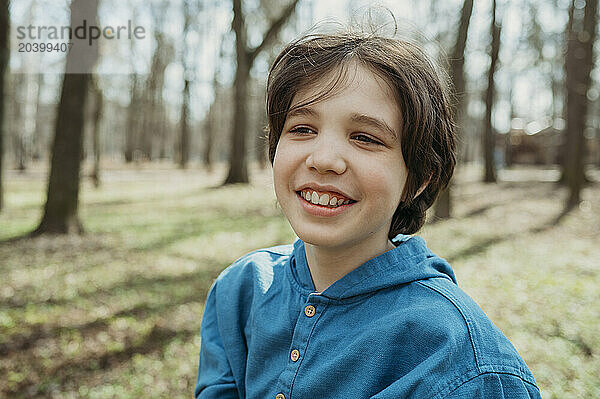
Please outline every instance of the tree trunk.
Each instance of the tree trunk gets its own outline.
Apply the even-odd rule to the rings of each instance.
[[[186,168],[189,158],[190,149],[189,148],[190,136],[188,120],[190,100],[190,77],[192,72],[190,66],[189,55],[192,51],[187,44],[187,38],[190,30],[192,17],[191,13],[190,6],[187,0],[183,0],[184,25],[183,30],[183,40],[182,63],[184,70],[184,86],[181,113],[179,147],[177,151],[179,154],[179,165],[182,169]]]
[[[9,33],[10,29],[9,0],[0,0],[0,211],[2,211],[4,205],[3,196],[3,164],[4,142],[4,130],[5,90],[5,79],[10,53]]]
[[[32,235],[47,233],[65,234],[72,233],[79,233],[83,231],[78,215],[78,200],[80,176],[80,164],[82,149],[84,122],[84,113],[91,70],[97,58],[97,46],[89,46],[85,40],[78,41],[74,39],[74,44],[67,56],[67,62],[58,109],[55,133],[52,149],[51,163],[46,202],[42,219],[39,225]],[[71,4],[71,27],[82,25],[84,20],[88,25],[95,24],[98,7],[98,0],[74,0]],[[89,73],[71,73],[86,71]]]
[[[569,114],[569,109],[567,104],[569,101],[569,94],[568,87],[573,87],[573,83],[569,83],[569,77],[567,74],[567,65],[569,61],[565,51],[565,63],[564,61],[565,77],[564,82],[565,86],[565,90],[564,98],[565,104],[563,108],[563,117],[565,121],[565,128],[563,132],[563,141],[561,145],[559,156],[559,161],[561,168],[561,175],[557,183],[560,185],[567,185],[568,179],[568,171],[569,167],[568,163],[569,143],[569,129],[567,121]],[[565,32],[565,40],[567,51],[574,31],[573,27],[574,25],[574,12],[575,8],[572,0],[568,13],[568,20]]]
[[[203,161],[206,171],[210,173],[212,171],[213,167],[212,151],[214,139],[215,119],[217,96],[219,88],[217,77],[218,69],[214,71],[213,80],[213,90],[215,94],[214,101],[209,110],[205,118],[205,122],[203,128],[204,143],[203,154]]]
[[[212,119],[212,115],[209,113],[206,118],[204,126],[204,142],[203,161],[205,169],[211,173],[213,165],[212,158],[213,136],[213,127],[214,123]]]
[[[491,38],[491,44],[490,65],[488,73],[488,83],[485,100],[486,107],[484,123],[483,150],[484,154],[484,182],[489,183],[496,183],[496,172],[494,160],[495,140],[495,132],[492,123],[492,113],[495,97],[495,87],[494,76],[498,59],[500,44],[501,25],[496,23],[496,0],[492,0]]]
[[[585,153],[585,145],[584,130],[586,125],[588,105],[587,94],[591,82],[590,75],[593,65],[593,46],[596,36],[598,0],[586,0],[583,21],[576,19],[574,11],[575,4],[572,0],[569,13],[569,19],[567,37],[567,49],[565,65],[566,75],[567,111],[566,116],[566,161],[564,165],[563,175],[569,190],[569,195],[566,205],[566,209],[571,209],[580,202],[580,193],[585,181],[584,163]]]
[[[247,57],[243,56],[238,56],[238,62],[235,79],[234,88],[234,94],[235,98],[234,103],[233,126],[232,139],[230,149],[230,167],[228,175],[224,184],[241,183],[249,183],[247,167],[246,144],[247,116],[247,83],[249,79],[250,72],[250,68],[247,62]]]
[[[124,155],[126,163],[131,163],[134,159],[134,152],[137,148],[138,140],[138,125],[139,121],[138,117],[140,109],[140,98],[139,79],[138,75],[134,72],[132,78],[130,92],[130,103],[127,112],[127,119]]]
[[[92,137],[94,161],[92,175],[91,177],[95,187],[97,188],[101,185],[100,176],[100,159],[101,155],[100,140],[100,125],[103,109],[103,94],[100,88],[98,87],[97,82],[93,81],[91,93],[93,95],[94,103],[94,107],[92,117]]]
[[[152,10],[155,26],[155,36],[156,42],[152,60],[150,74],[146,82],[144,101],[144,105],[142,109],[143,119],[143,128],[141,134],[141,151],[147,160],[153,160],[156,156],[161,157],[165,155],[166,139],[166,112],[163,97],[165,74],[165,69],[174,56],[174,48],[169,38],[162,30],[163,17],[168,4],[164,1],[160,3],[153,3]]]
[[[44,85],[44,73],[37,73],[37,86],[35,111],[34,115],[35,123],[35,127],[33,130],[33,135],[31,143],[32,151],[31,156],[33,160],[37,161],[41,159],[42,149],[42,127],[44,123],[41,116],[41,106],[40,108],[41,100],[41,95],[42,89]]]
[[[214,99],[205,118],[205,122],[203,128],[204,143],[203,154],[203,161],[206,171],[210,173],[213,169],[213,161],[212,154],[215,134],[214,133],[216,128],[218,128],[216,121],[217,117],[217,107],[219,93],[221,89],[218,80],[218,76],[220,72],[221,65],[224,63],[225,43],[225,35],[222,35],[220,40],[218,61],[215,69],[213,73],[212,88],[214,95]]]
[[[246,32],[241,0],[233,0],[233,7],[234,15],[232,23],[232,27],[236,35],[236,56],[237,64],[234,85],[234,116],[229,158],[229,171],[224,184],[245,183],[249,182],[247,166],[246,141],[247,120],[248,86],[250,70],[257,55],[276,37],[283,26],[295,10],[298,0],[292,0],[277,20],[272,23],[265,34],[261,43],[253,49],[248,49],[246,39]]]
[[[130,102],[127,109],[127,118],[125,136],[125,145],[123,150],[125,162],[130,163],[134,160],[135,152],[139,147],[140,109],[142,94],[140,78],[136,71],[134,63],[132,61],[131,66],[130,98]],[[130,48],[131,54],[135,54],[135,42],[133,39],[130,43]],[[138,15],[137,8],[134,11],[134,16]]]
[[[188,120],[188,113],[190,98],[190,81],[186,78],[184,85],[183,101],[182,105],[181,116],[181,130],[179,151],[180,155],[179,160],[179,165],[182,169],[186,168],[189,160],[189,154],[190,150],[189,148],[190,134]]]
[[[156,79],[157,79],[156,63],[158,50],[158,44],[153,57],[153,59],[151,70],[146,82],[145,92],[143,98],[143,107],[141,108],[142,124],[142,128],[140,134],[140,139],[139,152],[144,160],[151,161],[153,154],[153,135],[157,134],[152,132],[158,128],[156,121],[157,120],[156,115],[157,110],[155,93],[157,89]]]
[[[159,104],[158,113],[158,123],[157,140],[159,144],[159,159],[161,160],[166,158],[167,150],[167,132],[170,131],[168,124],[166,112],[166,108],[164,103],[162,100]],[[161,91],[161,100],[162,98],[162,89]]]
[[[24,73],[19,73],[13,79],[13,85],[11,94],[16,103],[14,109],[13,115],[15,122],[11,127],[11,136],[12,148],[14,155],[16,169],[23,173],[26,169],[26,150],[24,132],[26,113],[27,94],[28,90],[27,85],[27,77],[29,76]]]
[[[233,128],[230,146],[230,166],[228,174],[224,184],[239,183],[249,183],[247,167],[246,152],[246,129],[247,121],[246,106],[248,101],[247,92],[247,86],[249,78],[250,66],[248,52],[246,45],[246,33],[244,23],[244,17],[242,13],[242,0],[233,0],[233,7],[234,15],[232,24],[236,37],[236,59],[237,63],[234,84],[234,105]]]
[[[468,33],[473,7],[473,0],[464,0],[461,14],[460,23],[450,61],[450,77],[453,84],[456,101],[455,119],[457,122],[457,135],[459,139],[457,142],[460,143],[461,131],[461,121],[463,118],[466,98],[465,93],[464,58]],[[447,188],[440,193],[435,205],[435,216],[439,219],[448,219],[451,215],[451,201],[452,179]],[[460,159],[461,149],[459,145],[458,154]]]

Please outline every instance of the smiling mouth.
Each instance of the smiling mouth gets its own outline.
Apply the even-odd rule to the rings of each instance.
[[[336,208],[340,206],[345,205],[351,204],[357,202],[357,201],[344,197],[338,194],[330,193],[319,193],[316,191],[308,189],[304,189],[306,190],[296,191],[296,194],[300,196],[303,200],[314,205],[317,205],[329,208]]]

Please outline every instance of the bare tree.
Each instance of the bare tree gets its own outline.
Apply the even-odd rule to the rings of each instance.
[[[67,56],[66,67],[58,109],[47,194],[43,217],[39,225],[32,235],[47,233],[65,234],[75,232],[79,233],[83,230],[78,215],[78,205],[80,173],[84,123],[84,113],[89,82],[91,77],[90,71],[95,63],[98,55],[97,43],[89,47],[86,41],[78,41],[74,40],[74,44]],[[81,26],[85,20],[88,24],[96,22],[99,0],[73,0],[70,7],[71,11],[71,27]],[[72,73],[82,71],[86,73]]]
[[[465,88],[464,57],[471,17],[473,9],[473,0],[464,0],[461,12],[459,27],[450,60],[450,77],[454,87],[454,91],[456,98],[456,103],[455,118],[458,122],[459,126],[457,130],[460,137],[460,122],[464,115],[465,103]],[[445,219],[450,217],[451,213],[451,182],[446,189],[440,194],[436,202],[435,209],[435,216],[440,219]]]
[[[181,112],[180,130],[179,147],[179,165],[181,169],[186,168],[189,159],[190,143],[190,130],[188,121],[189,115],[190,93],[190,80],[185,77],[184,86],[183,100]]]
[[[134,160],[134,153],[139,144],[139,139],[138,128],[140,117],[139,118],[141,96],[140,79],[137,73],[133,72],[131,76],[130,91],[130,103],[127,110],[126,134],[125,141],[124,157],[126,162],[129,163]]]
[[[203,141],[204,145],[203,150],[203,161],[205,169],[209,172],[211,172],[213,168],[213,149],[215,142],[215,131],[218,127],[217,119],[218,119],[219,108],[218,104],[219,96],[222,91],[222,87],[219,83],[218,78],[225,55],[225,49],[226,35],[224,34],[220,37],[219,53],[212,79],[212,88],[214,95],[214,99],[208,111],[204,120],[203,131]]]
[[[495,86],[494,77],[498,60],[500,43],[501,24],[496,22],[497,5],[495,0],[492,1],[490,34],[491,36],[491,43],[490,64],[488,72],[488,84],[485,97],[486,110],[484,120],[483,148],[484,156],[484,182],[496,182],[496,173],[494,161],[495,133],[492,123],[492,111],[495,99]]]
[[[183,0],[183,12],[184,20],[183,37],[182,62],[184,73],[184,83],[183,98],[181,110],[180,125],[180,134],[178,150],[180,168],[185,168],[189,159],[190,143],[190,130],[188,121],[189,117],[190,96],[191,76],[192,72],[191,59],[195,58],[191,56],[192,50],[189,46],[187,41],[192,23],[192,10],[190,8],[190,0]]]
[[[10,53],[10,45],[9,41],[10,23],[9,6],[10,0],[0,0],[0,212],[3,207],[3,168],[4,138],[4,121],[5,99],[4,95],[5,87],[5,79]]]
[[[250,70],[258,54],[266,48],[275,38],[294,11],[299,0],[293,0],[284,9],[278,18],[274,20],[266,31],[260,44],[253,48],[249,48],[247,42],[247,34],[241,0],[233,0],[233,10],[234,14],[232,26],[236,36],[236,57],[237,63],[234,84],[235,93],[234,98],[234,116],[229,159],[229,171],[224,184],[245,183],[249,182],[247,167],[246,140],[248,92],[248,83],[250,76]]]
[[[213,80],[212,85],[215,95],[215,100],[209,109],[204,120],[203,131],[204,140],[203,157],[204,168],[209,172],[211,172],[213,168],[213,160],[212,156],[214,139],[215,116],[216,110],[216,104],[218,88],[217,71],[215,71],[213,75]]]
[[[37,73],[37,89],[36,91],[34,119],[35,126],[33,130],[33,135],[31,145],[31,156],[33,160],[39,160],[41,157],[42,148],[41,147],[42,129],[43,123],[41,115],[41,97],[42,89],[44,85],[44,73]]]
[[[91,121],[93,156],[93,168],[91,176],[93,183],[97,189],[100,185],[100,159],[101,155],[100,140],[100,126],[103,109],[104,97],[102,91],[98,85],[97,79],[92,79],[90,83],[90,90],[88,95],[91,97],[92,102]]]
[[[142,97],[141,80],[135,69],[134,58],[136,53],[135,40],[130,40],[130,51],[132,56],[131,63],[130,97],[129,95],[130,101],[127,112],[125,138],[124,157],[126,163],[131,163],[134,159],[134,151],[139,148],[139,133],[141,102]],[[137,9],[133,9],[134,20],[137,15]]]
[[[12,113],[13,113],[14,122],[11,128],[11,135],[12,147],[15,159],[16,167],[19,171],[23,172],[26,170],[27,156],[27,150],[25,128],[26,120],[27,116],[26,111],[26,106],[28,99],[28,76],[24,73],[20,73],[14,76],[11,93],[11,98],[13,98],[16,103]]]
[[[540,72],[547,75],[552,96],[552,100],[550,113],[553,118],[564,117],[564,77],[561,69],[564,65],[564,53],[558,49],[562,49],[564,42],[564,34],[544,30],[540,23],[540,4],[532,1],[527,1],[529,18],[528,16],[529,25],[525,39],[523,44],[535,52],[535,56],[532,61],[531,66],[536,68]],[[555,1],[551,6],[554,12],[562,11]],[[557,49],[553,55],[548,55],[548,52],[543,49]],[[550,64],[551,68],[547,68],[547,72],[544,64]]]
[[[155,28],[154,32],[155,44],[149,75],[146,81],[140,105],[142,114],[141,129],[138,148],[146,159],[151,160],[157,155],[161,158],[165,156],[166,137],[167,132],[166,125],[166,113],[163,95],[166,68],[175,55],[173,43],[164,30],[165,21],[164,16],[169,5],[166,0],[151,3],[151,11]]]
[[[590,87],[591,80],[590,75],[594,63],[593,56],[593,47],[596,37],[596,33],[598,0],[586,0],[583,16],[578,13],[575,7],[575,0],[572,0],[569,9],[569,21],[567,27],[567,47],[565,64],[566,78],[566,102],[567,106],[566,119],[566,161],[563,165],[563,175],[569,189],[569,197],[566,204],[566,209],[570,209],[580,203],[580,192],[586,180],[584,169],[585,145],[584,131],[586,123],[588,107],[587,93]]]
[[[213,160],[212,156],[214,140],[214,135],[216,114],[217,95],[219,91],[219,84],[217,78],[218,69],[214,71],[212,85],[215,95],[215,99],[205,117],[203,129],[204,142],[203,155],[203,160],[204,166],[208,172],[211,172],[213,168]]]

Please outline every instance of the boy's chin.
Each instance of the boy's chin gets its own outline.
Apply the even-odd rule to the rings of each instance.
[[[296,234],[304,243],[323,248],[331,248],[331,249],[347,247],[349,243],[348,240],[343,238],[338,235],[333,236],[324,232],[304,231],[299,231],[295,230]]]

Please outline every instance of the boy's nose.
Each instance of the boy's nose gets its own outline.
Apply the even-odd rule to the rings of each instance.
[[[333,172],[337,174],[341,174],[346,170],[347,166],[343,156],[342,156],[336,143],[326,142],[328,140],[319,140],[319,142],[315,142],[315,145],[313,149],[306,159],[306,164],[308,168],[315,169],[319,174],[324,174],[328,172]]]

